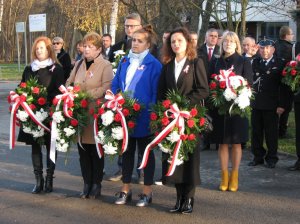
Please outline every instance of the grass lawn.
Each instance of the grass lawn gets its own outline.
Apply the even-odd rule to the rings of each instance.
[[[1,62],[0,67],[0,80],[20,80],[24,69],[24,64],[21,64],[20,66],[20,70],[19,72],[18,65],[19,64],[11,64],[7,63],[3,64]]]

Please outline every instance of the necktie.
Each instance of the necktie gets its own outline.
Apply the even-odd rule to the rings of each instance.
[[[208,57],[208,61],[210,61],[211,60],[213,48],[209,48]]]

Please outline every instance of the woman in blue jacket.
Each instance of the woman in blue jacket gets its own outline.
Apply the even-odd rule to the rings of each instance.
[[[136,126],[133,134],[130,135],[127,149],[122,156],[123,157],[122,166],[122,176],[123,186],[121,192],[117,193],[118,197],[114,204],[125,204],[132,199],[132,195],[131,186],[130,186],[134,163],[135,150],[138,148],[138,154],[142,156],[146,147],[151,141],[149,105],[156,103],[157,89],[158,82],[161,71],[162,65],[154,56],[149,53],[149,49],[154,42],[155,35],[151,26],[147,25],[133,34],[132,41],[132,46],[129,54],[122,59],[112,83],[112,90],[114,93],[121,92],[129,92],[138,102],[144,106],[142,111],[136,122]],[[144,170],[144,184],[140,199],[135,206],[143,207],[152,202],[152,188],[155,166],[155,158],[152,151],[149,156],[148,163]]]

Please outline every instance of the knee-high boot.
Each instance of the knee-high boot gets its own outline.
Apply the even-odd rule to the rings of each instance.
[[[33,189],[32,192],[33,194],[37,194],[41,192],[43,189],[44,182],[43,173],[42,155],[43,154],[32,154],[32,162],[35,176],[36,180],[36,184]]]
[[[46,176],[45,187],[45,192],[48,193],[52,192],[53,190],[53,178],[55,167],[55,162],[54,164],[48,156],[47,159],[47,167],[46,174],[47,172]]]

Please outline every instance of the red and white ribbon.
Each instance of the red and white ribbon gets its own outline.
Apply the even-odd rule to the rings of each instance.
[[[98,118],[97,116],[94,120],[94,135],[97,151],[98,155],[100,159],[102,158],[104,154],[102,146],[97,140],[98,130],[99,132],[98,127]]]
[[[63,85],[62,84],[59,88],[59,89],[63,94],[58,95],[55,97],[58,101],[55,111],[58,111],[61,103],[63,102],[63,111],[65,116],[71,119],[75,119],[69,114],[69,104],[70,102],[74,103],[75,93],[73,92],[73,88],[74,87],[70,86],[67,88]],[[55,153],[56,149],[56,140],[58,136],[57,133],[57,124],[55,120],[52,120],[51,128],[51,132],[50,151],[50,158],[55,164],[56,157]]]
[[[14,92],[15,91],[10,91],[10,99],[12,103],[12,107],[10,121],[10,149],[13,149],[15,146],[15,132],[17,119],[16,118],[16,114],[20,106],[22,107],[29,116],[37,125],[41,127],[45,130],[49,132],[50,132],[50,129],[46,127],[43,123],[39,121],[34,113],[26,102],[26,94],[23,93],[21,96]]]
[[[164,138],[166,138],[169,133],[173,130],[175,126],[178,127],[179,133],[180,136],[184,134],[185,128],[184,118],[185,119],[187,119],[191,117],[190,112],[186,111],[180,111],[176,103],[170,106],[170,109],[165,112],[165,116],[174,118],[174,120],[167,125],[147,146],[144,153],[143,158],[143,159],[139,168],[140,169],[142,169],[146,167],[148,160],[149,154],[151,149],[161,142]],[[173,152],[172,159],[168,172],[165,176],[171,176],[174,172],[177,165],[178,164],[180,164],[179,159],[178,157],[180,148],[182,143],[182,139],[180,138],[178,142],[176,144]]]

